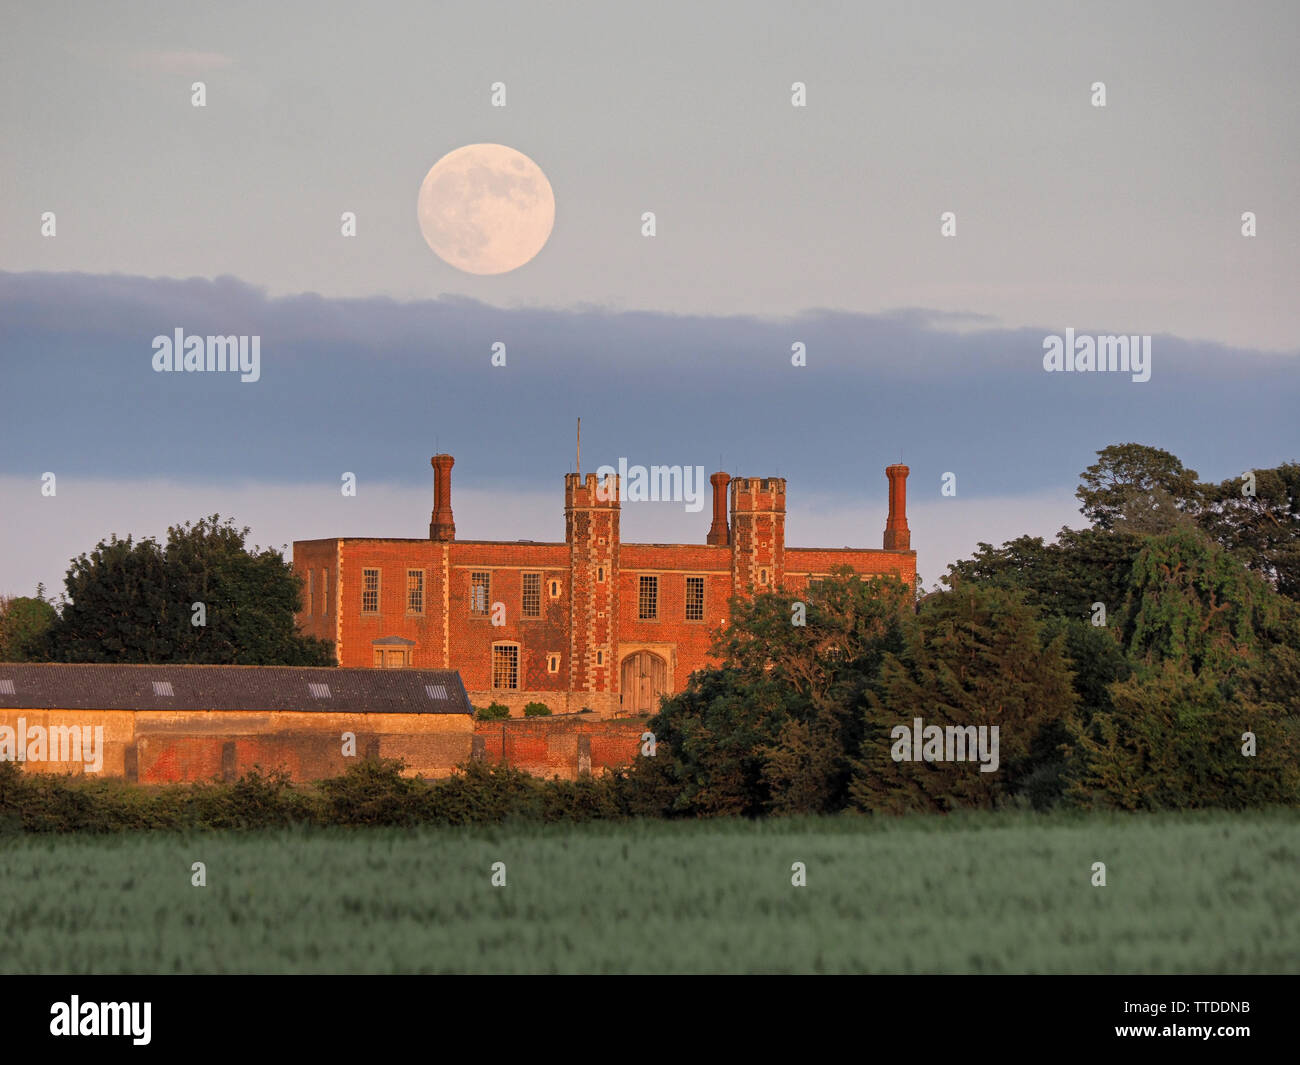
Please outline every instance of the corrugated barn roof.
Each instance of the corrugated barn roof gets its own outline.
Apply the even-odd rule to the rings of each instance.
[[[0,663],[0,709],[49,709],[223,711],[302,711],[357,713],[473,713],[458,671],[444,670],[255,666],[174,665],[24,664]]]

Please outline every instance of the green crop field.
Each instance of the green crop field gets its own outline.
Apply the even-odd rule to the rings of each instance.
[[[906,819],[844,817],[794,820],[563,825],[409,831],[340,829],[194,835],[0,836],[0,970],[7,972],[791,972],[1300,972],[1300,813],[1066,816],[995,814]],[[205,862],[207,887],[191,886],[193,862]],[[1105,862],[1107,886],[1093,887],[1092,865]],[[795,861],[806,865],[806,887],[791,885]],[[506,886],[492,886],[492,866],[504,862]]]

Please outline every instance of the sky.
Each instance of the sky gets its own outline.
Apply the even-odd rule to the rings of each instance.
[[[880,546],[889,463],[907,461],[913,546],[927,584],[979,544],[1081,524],[1073,489],[1100,447],[1129,440],[1165,448],[1214,481],[1300,457],[1300,238],[1300,101],[1293,65],[1300,10],[1295,4],[1128,3],[1116,4],[414,4],[31,5],[7,15],[0,66],[0,595],[59,588],[69,559],[111,534],[151,535],[213,511],[235,517],[263,545],[334,535],[425,536],[431,505],[430,454],[451,451],[458,536],[561,540],[564,473],[573,468],[575,419],[583,419],[583,463],[683,464],[788,480],[791,546]],[[506,143],[538,163],[555,193],[555,228],[532,262],[495,277],[463,274],[431,252],[416,222],[416,195],[427,170],[447,152],[470,143]],[[260,377],[154,372],[152,341],[175,331],[260,336]],[[1046,373],[1044,338],[1078,333],[1151,336],[1151,375]],[[674,504],[624,504],[624,539],[702,543],[709,517]],[[340,234],[342,212],[356,213],[356,237]],[[357,475],[357,497],[340,495],[343,473]],[[205,82],[206,107],[192,107],[193,82]],[[57,235],[42,235],[42,212],[55,212]],[[793,83],[805,84],[806,107],[791,106]]]

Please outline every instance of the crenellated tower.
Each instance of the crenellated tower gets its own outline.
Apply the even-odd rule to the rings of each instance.
[[[783,478],[754,478],[738,477],[730,480],[731,510],[732,583],[733,595],[748,595],[770,591],[782,582],[784,576],[785,546],[786,482]]]
[[[593,703],[617,701],[617,661],[619,635],[618,572],[619,561],[620,485],[616,473],[602,478],[591,472],[584,479],[576,472],[565,477],[565,525],[570,567],[570,617],[569,690],[608,695],[607,700],[593,699]]]

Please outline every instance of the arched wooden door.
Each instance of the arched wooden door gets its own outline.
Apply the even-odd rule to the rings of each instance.
[[[663,658],[649,651],[639,651],[628,656],[622,661],[621,674],[622,709],[627,713],[658,712],[660,696],[667,693],[667,666]]]

